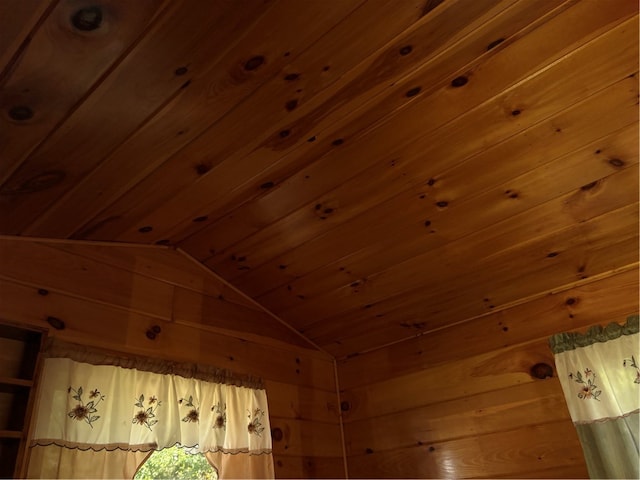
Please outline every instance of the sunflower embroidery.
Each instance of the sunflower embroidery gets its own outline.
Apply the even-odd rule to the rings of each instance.
[[[188,399],[184,398],[179,399],[179,404],[190,408],[186,416],[182,418],[182,421],[188,423],[195,423],[199,422],[199,410],[198,406],[193,403],[193,397],[190,395]]]
[[[254,434],[260,437],[264,429],[261,422],[264,415],[264,411],[258,408],[256,408],[253,412],[249,411],[248,417],[250,421],[247,427],[249,434]]]
[[[82,398],[84,392],[81,385],[77,390],[70,386],[67,389],[69,395],[73,393],[72,398],[79,403],[67,413],[69,418],[79,421],[85,421],[92,429],[93,427],[92,423],[98,420],[101,417],[98,415],[93,415],[98,411],[96,407],[106,397],[97,389],[92,390],[89,395],[90,401],[85,404]]]
[[[134,405],[140,409],[135,415],[132,420],[132,424],[136,424],[147,427],[152,432],[152,427],[158,423],[155,413],[157,409],[162,403],[155,396],[151,396],[148,400],[148,406],[145,406],[145,398],[143,394],[141,394]]]
[[[211,407],[211,411],[214,411],[217,415],[214,424],[212,428],[217,429],[226,429],[226,404],[227,403],[223,404],[219,401],[217,404]]]

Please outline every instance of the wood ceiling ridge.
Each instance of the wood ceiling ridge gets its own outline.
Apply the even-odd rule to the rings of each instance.
[[[519,131],[518,133],[520,133]],[[384,163],[383,161],[382,163]],[[604,87],[603,86],[603,88],[604,88]],[[557,112],[556,111],[556,113],[557,113]]]
[[[487,25],[483,22],[474,29],[465,33],[452,43],[448,43],[442,48],[427,56],[396,76],[392,85],[403,83],[422,72],[435,61],[448,52],[452,51],[461,43],[470,38],[478,30]],[[469,60],[468,64],[458,67],[458,73],[464,73],[472,65],[479,62],[483,58],[494,54],[510,42],[514,38],[539,24],[547,21],[547,17],[552,17],[568,7],[573,0],[570,0],[551,12],[535,19],[513,35],[502,41],[497,47],[481,52],[480,56]],[[178,244],[207,229],[215,228],[215,224],[229,214],[237,210],[249,200],[245,200],[230,210],[225,210],[221,217],[214,217],[209,214],[209,221],[202,224],[199,228],[190,230],[188,235],[177,239]],[[347,117],[357,117],[361,111],[365,110],[371,106],[379,103],[379,99],[388,97],[389,92],[386,90],[375,93],[371,99],[347,113]],[[402,104],[397,109],[390,112],[384,117],[363,130],[359,131],[350,141],[364,136],[374,129],[376,124],[384,123],[394,116],[408,104]],[[368,58],[374,58],[379,55],[379,51],[393,44],[402,44],[397,39],[407,37],[410,32],[422,27],[421,22],[416,22],[411,28],[394,38]],[[449,82],[449,77],[455,77],[456,73],[451,74],[442,74],[440,81],[429,85],[429,92],[434,92]],[[514,9],[516,4],[512,3],[487,21],[498,23],[504,14]],[[324,130],[319,130],[318,135],[335,129],[335,124],[328,124]],[[251,183],[251,181],[266,170],[262,170],[243,185],[238,186],[237,190]],[[308,163],[291,173],[290,177],[308,167]],[[297,154],[298,147],[288,153],[284,157]],[[331,153],[329,151],[319,157],[317,161]],[[205,262],[208,259],[197,257]],[[369,59],[365,59],[362,63],[367,63]],[[354,67],[352,71],[358,68]]]
[[[494,309],[465,319],[412,335],[370,348],[364,349],[356,353],[339,356],[335,356],[337,361],[345,361],[356,356],[362,355],[396,345],[415,338],[425,336],[440,331],[460,326],[472,321],[493,315],[493,314],[504,311],[550,295],[554,295],[575,288],[590,284],[615,275],[629,271],[636,270],[640,267],[640,262],[637,261],[609,271],[587,277],[588,278],[578,280],[534,294],[519,299],[505,304],[499,305]]]
[[[243,297],[247,299],[247,301],[253,304],[262,311],[301,338],[318,351],[323,353],[333,360],[335,357],[329,353],[323,348],[319,346],[314,342],[301,333],[277,315],[250,297],[233,285],[197,260],[187,252],[179,248],[175,249],[187,259],[196,265],[208,274],[222,283]]]
[[[348,259],[351,254],[350,252],[349,254],[343,258],[341,258],[333,262],[332,264],[336,266],[336,269],[339,263],[342,263],[346,261],[348,264]],[[270,290],[271,292],[281,287],[277,286]],[[261,296],[266,295],[266,293],[259,295]],[[322,268],[322,266],[321,266],[317,268],[319,269],[318,270]],[[495,188],[495,185],[492,185],[492,188]],[[567,112],[563,112],[560,114],[564,114]],[[541,124],[544,123],[544,120],[540,123]],[[584,146],[579,147],[584,149]]]

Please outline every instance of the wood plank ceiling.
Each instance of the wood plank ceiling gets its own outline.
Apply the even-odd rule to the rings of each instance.
[[[577,1],[559,0],[0,0],[0,107],[0,234],[158,244],[180,247],[334,355],[346,356],[484,314],[529,296],[638,263],[638,7],[637,0]]]

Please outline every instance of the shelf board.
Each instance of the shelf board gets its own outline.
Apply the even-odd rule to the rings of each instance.
[[[8,430],[0,430],[0,438],[7,438],[20,439],[24,436],[22,431]]]
[[[21,379],[17,378],[0,376],[0,384],[19,386],[23,387],[27,387],[29,388],[33,386],[33,381],[31,380]]]

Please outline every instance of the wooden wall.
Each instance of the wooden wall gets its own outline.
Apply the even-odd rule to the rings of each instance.
[[[563,331],[582,330],[590,325],[624,321],[627,316],[638,311],[638,272],[636,263],[607,274],[535,296],[499,310],[431,333],[339,361],[339,377],[345,421],[345,439],[350,477],[423,478],[584,478],[588,476],[579,443],[568,413],[558,379],[554,377],[541,380],[533,377],[529,370],[536,363],[555,364],[546,340],[551,334]]]
[[[60,331],[51,329],[50,334],[65,340],[113,350],[183,361],[203,363],[263,377],[266,382],[272,429],[281,429],[281,440],[274,442],[274,458],[278,478],[344,477],[344,464],[333,358],[316,349],[253,303],[179,252],[163,247],[92,245],[75,242],[30,240],[4,237],[0,239],[0,317],[11,322],[49,328],[46,318],[51,316],[64,321],[66,328]],[[146,337],[147,330],[154,325],[161,326],[161,333],[153,340]]]

